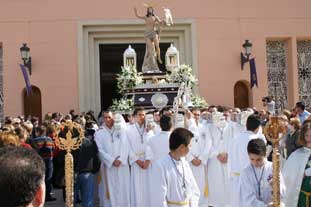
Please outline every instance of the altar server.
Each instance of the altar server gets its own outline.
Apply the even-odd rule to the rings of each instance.
[[[193,134],[188,130],[184,128],[177,128],[171,133],[169,141],[170,153],[157,161],[152,171],[153,181],[151,184],[151,188],[150,207],[198,207],[200,192],[198,188],[194,177],[191,169],[188,163],[185,159],[185,157],[189,151],[190,144]]]
[[[131,178],[130,182],[131,190],[131,207],[145,207],[149,206],[149,186],[148,182],[150,161],[152,158],[152,152],[150,148],[147,144],[150,137],[155,135],[149,125],[148,127],[145,122],[145,112],[143,108],[136,108],[134,112],[135,123],[128,126],[126,131],[130,147],[130,151],[129,160],[131,167]]]
[[[272,201],[272,174],[272,162],[266,161],[266,147],[265,142],[261,139],[252,139],[248,144],[247,149],[250,162],[247,167],[243,169],[240,176],[241,194],[242,198],[240,203],[240,207],[269,207],[275,206],[271,203]],[[280,174],[280,193],[282,198],[285,193],[285,187],[283,179]]]

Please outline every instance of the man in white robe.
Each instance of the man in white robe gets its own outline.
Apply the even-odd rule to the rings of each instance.
[[[185,159],[185,157],[189,151],[189,148],[191,144],[191,139],[193,135],[190,131],[184,128],[176,128],[170,136],[170,153],[157,161],[152,169],[152,173],[153,181],[150,187],[151,194],[150,201],[150,207],[198,207],[200,192],[196,184],[196,182],[191,169],[188,163]]]
[[[208,125],[208,135],[212,142],[211,152],[209,153],[208,168],[208,177],[209,195],[208,199],[209,205],[216,207],[225,207],[230,205],[230,196],[223,196],[226,195],[230,195],[229,180],[229,176],[227,163],[228,157],[228,146],[230,142],[233,137],[233,130],[232,125],[228,125],[223,116],[220,112],[215,112],[212,114],[213,118],[213,123]],[[218,116],[219,122],[214,118]]]
[[[241,198],[240,207],[273,207],[272,200],[272,181],[273,183],[272,174],[272,162],[266,161],[266,146],[265,142],[261,139],[252,139],[248,144],[247,148],[250,164],[246,165],[248,166],[242,170],[240,177]],[[284,196],[286,187],[285,189],[284,181],[282,175],[280,175],[280,192],[281,198]]]
[[[128,126],[126,133],[129,141],[130,149],[129,161],[131,166],[131,179],[130,183],[131,189],[131,207],[145,207],[149,206],[149,186],[148,182],[150,161],[152,158],[152,152],[150,148],[147,143],[149,142],[149,138],[154,135],[152,130],[146,126],[145,121],[145,112],[143,108],[138,108],[134,110],[135,123]]]
[[[190,164],[195,179],[200,191],[200,196],[199,207],[208,207],[208,193],[207,166],[207,162],[212,143],[209,136],[206,135],[208,132],[206,127],[200,123],[200,109],[193,109],[192,114],[194,121],[190,122],[188,129],[194,134],[192,141],[192,146],[189,153],[188,153],[186,158]]]
[[[232,113],[227,112],[223,113],[228,115],[226,115],[226,120],[228,121],[229,125],[232,125],[233,127],[233,137],[237,137],[240,134],[246,130],[245,126],[244,126],[239,122],[239,118],[237,118],[241,115],[239,115],[240,111],[238,108],[234,108]]]
[[[103,113],[103,118],[104,124],[100,128],[95,134],[95,141],[98,147],[99,152],[99,156],[102,163],[101,170],[101,182],[102,190],[99,191],[103,193],[100,195],[101,204],[106,207],[130,207],[130,174],[128,162],[129,151],[129,147],[125,129],[125,125],[118,129],[114,125],[114,118],[112,112],[107,111]]]
[[[243,169],[249,164],[249,160],[247,150],[247,146],[249,141],[256,138],[263,138],[256,135],[258,131],[260,126],[260,120],[253,115],[248,117],[246,125],[247,131],[245,131],[238,136],[234,138],[230,145],[228,153],[228,163],[230,175],[231,196],[232,207],[240,207],[239,201],[241,196],[240,195],[240,189],[238,188],[239,184],[239,177]]]

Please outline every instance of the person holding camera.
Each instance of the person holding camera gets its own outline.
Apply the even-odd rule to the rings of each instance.
[[[272,97],[268,96],[264,97],[263,96],[262,103],[263,101],[263,106],[267,107],[268,112],[272,115],[276,114],[275,113],[275,102]]]

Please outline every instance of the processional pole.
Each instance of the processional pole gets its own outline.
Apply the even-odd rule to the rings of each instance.
[[[280,117],[278,116],[271,116],[269,121],[266,126],[264,130],[264,133],[268,140],[271,141],[273,148],[272,160],[273,164],[273,176],[272,180],[273,184],[272,189],[273,187],[273,207],[280,207],[281,205],[280,190],[280,161],[279,142],[280,140],[285,133],[286,131],[286,127],[284,122],[282,122]]]
[[[74,201],[74,195],[73,197],[74,189],[74,173],[73,169],[74,166],[73,157],[71,153],[72,150],[77,150],[80,146],[84,137],[84,133],[83,130],[80,125],[74,122],[68,121],[64,122],[66,123],[61,124],[60,129],[61,130],[58,134],[55,141],[56,145],[62,150],[66,150],[65,161],[65,184],[66,190],[65,188],[66,196],[66,207],[73,207]],[[66,134],[65,133],[66,138],[62,134],[62,129]]]

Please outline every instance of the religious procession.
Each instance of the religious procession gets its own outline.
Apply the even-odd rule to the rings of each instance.
[[[7,2],[0,12],[0,25],[7,29],[0,32],[0,205],[4,207],[239,207],[311,207],[311,41],[306,37],[311,37],[311,29],[305,27],[309,13],[304,10],[310,3],[306,1],[292,12],[293,5],[285,3],[279,11],[271,10],[270,5],[260,7],[250,2],[248,6],[227,2],[217,3],[207,0],[198,5],[172,0],[144,3],[134,0],[124,2],[120,0],[96,2],[97,6],[91,6],[94,0],[87,4],[76,2],[74,7],[68,3],[59,8],[60,2],[50,2],[49,6],[30,3],[27,7],[33,14],[11,12],[21,3]],[[16,65],[15,50],[20,41],[26,42],[19,48],[22,62]],[[293,19],[303,21],[301,25],[291,25]],[[16,66],[19,71],[19,76],[14,73]],[[23,25],[23,29],[18,29],[17,24]],[[57,17],[51,10],[58,11]]]

